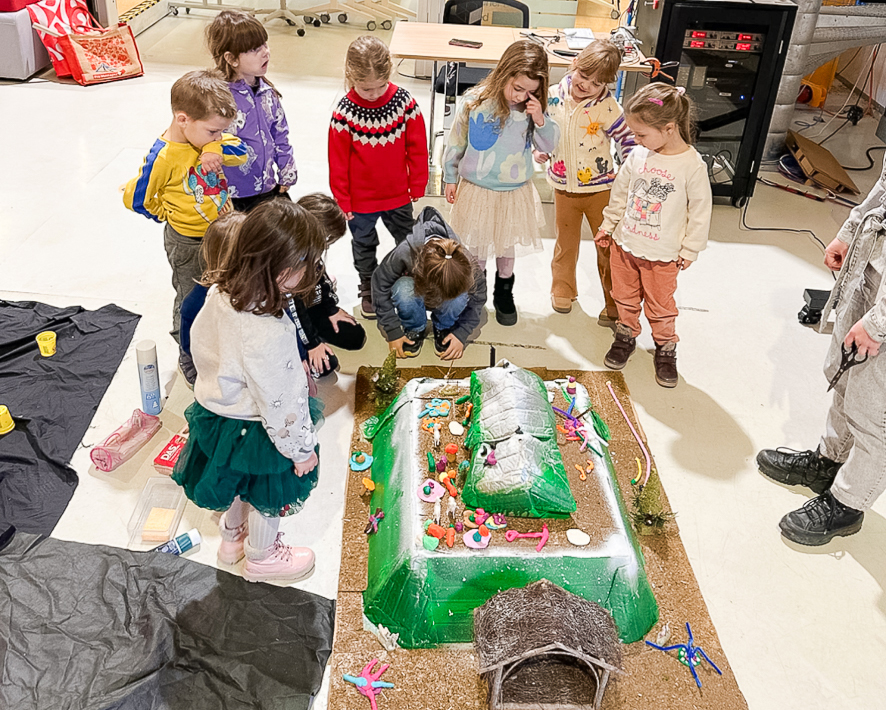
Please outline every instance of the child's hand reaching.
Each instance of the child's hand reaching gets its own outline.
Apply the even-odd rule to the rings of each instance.
[[[610,246],[611,240],[611,233],[607,232],[602,229],[599,229],[596,234],[594,238],[595,243],[602,248]]]
[[[305,462],[294,462],[293,465],[294,472],[296,476],[301,477],[313,470],[319,463],[316,452],[312,452],[311,456]]]
[[[355,318],[342,309],[339,309],[337,312],[329,316],[329,319],[335,332],[338,334],[339,330],[338,323],[348,323],[354,325],[357,323]]]
[[[447,183],[445,186],[445,190],[444,192],[446,200],[449,204],[453,204],[455,201],[457,189],[457,183]]]
[[[411,345],[415,342],[403,336],[388,343],[390,350],[395,352],[397,358],[406,358],[407,356],[402,347],[407,343]]]
[[[323,373],[329,370],[330,356],[335,353],[330,346],[325,343],[321,343],[320,345],[308,351],[308,358],[312,372]]]
[[[223,166],[223,161],[222,156],[216,153],[205,152],[200,155],[200,163],[205,172],[218,172],[222,170]]]
[[[678,257],[677,262],[678,268],[681,270],[686,270],[692,265],[693,261],[686,259],[682,257]]]
[[[354,219],[354,216],[353,212],[346,212],[345,215],[347,221],[350,221]]]
[[[455,360],[462,357],[464,349],[464,345],[455,335],[450,333],[443,341],[447,348],[444,352],[439,353],[439,358],[443,360]]]
[[[533,149],[532,153],[534,158],[537,163],[542,164],[546,163],[550,158],[549,154],[541,152],[537,150]]]
[[[526,102],[526,112],[533,120],[536,126],[540,127],[543,126],[545,121],[543,108],[541,102],[534,95],[530,94]]]

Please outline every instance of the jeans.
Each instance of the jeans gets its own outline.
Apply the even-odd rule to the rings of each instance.
[[[355,268],[362,280],[371,277],[378,265],[376,250],[379,244],[379,239],[376,226],[379,217],[393,237],[396,244],[401,244],[411,233],[415,222],[411,202],[407,202],[404,206],[390,210],[368,213],[354,213],[354,217],[348,224],[352,237],[352,250]]]
[[[415,294],[413,278],[405,276],[400,278],[394,283],[391,296],[405,333],[419,333],[425,331],[427,316],[427,309],[423,299]],[[453,327],[468,303],[468,294],[464,293],[454,299],[445,301],[431,311],[431,317],[434,327],[438,330],[447,330]]]

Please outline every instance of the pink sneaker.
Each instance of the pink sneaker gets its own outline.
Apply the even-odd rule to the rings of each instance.
[[[308,577],[314,570],[315,557],[313,551],[308,548],[287,546],[282,541],[282,533],[278,533],[274,544],[266,550],[257,550],[246,543],[246,562],[243,568],[243,577],[249,582],[272,581],[283,581],[292,582]]]
[[[240,561],[244,556],[244,544],[248,531],[247,523],[245,522],[238,527],[230,530],[226,525],[226,513],[221,516],[219,523],[219,528],[222,539],[218,551],[217,558],[220,564],[233,565]]]

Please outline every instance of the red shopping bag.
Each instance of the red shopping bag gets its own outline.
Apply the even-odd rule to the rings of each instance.
[[[67,34],[59,39],[58,45],[64,56],[67,66],[75,80],[82,85],[89,85],[140,76],[144,73],[142,64],[131,28],[125,25],[115,28]]]
[[[72,72],[59,45],[60,38],[71,33],[88,32],[100,26],[92,19],[84,0],[38,0],[40,1],[26,6],[32,22],[48,52],[57,76],[62,77],[72,76]]]

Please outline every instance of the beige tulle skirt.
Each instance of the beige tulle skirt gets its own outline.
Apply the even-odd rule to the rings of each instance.
[[[496,191],[478,186],[461,178],[458,184],[456,199],[451,209],[450,225],[466,247],[481,261],[503,256],[518,256],[540,251],[542,246],[539,230],[545,223],[540,197],[531,181],[512,191]]]

